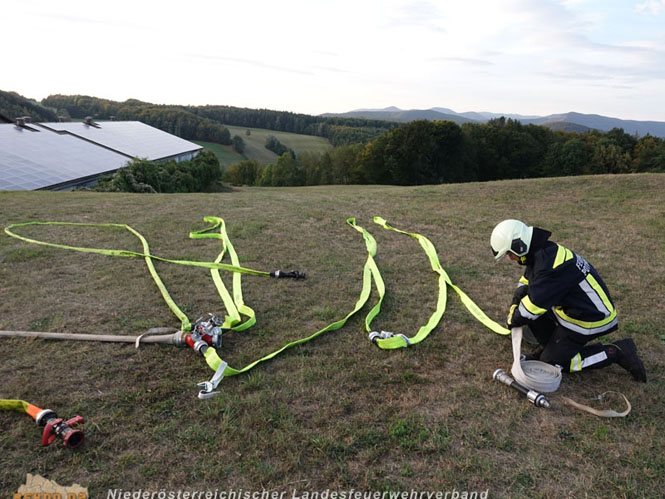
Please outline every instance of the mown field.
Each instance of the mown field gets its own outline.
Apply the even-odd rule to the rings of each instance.
[[[650,381],[638,385],[619,367],[566,376],[550,410],[536,408],[513,391],[490,380],[495,368],[510,369],[511,343],[474,320],[451,291],[443,320],[425,341],[409,349],[382,351],[368,341],[363,322],[369,304],[342,328],[286,352],[245,374],[222,380],[218,398],[198,401],[196,385],[213,373],[193,351],[169,346],[80,343],[0,338],[0,398],[20,398],[51,409],[68,418],[78,413],[86,419],[86,442],[80,450],[39,446],[40,430],[27,415],[0,412],[0,497],[11,495],[31,472],[63,484],[80,483],[95,497],[107,497],[107,489],[288,491],[384,491],[489,491],[489,497],[661,497],[665,486],[665,438],[660,426],[665,407],[665,316],[662,301],[665,275],[665,175],[643,174],[410,187],[362,186],[326,186],[299,188],[244,188],[221,194],[161,195],[31,192],[0,193],[0,224],[45,220],[128,223],[146,237],[154,254],[171,258],[213,260],[220,249],[216,240],[189,240],[188,232],[204,228],[204,215],[222,216],[243,265],[262,270],[302,270],[309,278],[298,282],[244,276],[244,301],[256,311],[258,323],[248,331],[226,333],[220,355],[238,369],[289,342],[309,335],[350,312],[359,296],[366,253],[362,237],[344,223],[352,215],[378,240],[377,262],[388,288],[382,311],[372,326],[413,336],[435,309],[437,285],[426,257],[415,239],[386,231],[371,221],[380,214],[396,227],[426,235],[435,244],[442,265],[456,283],[491,317],[503,321],[521,269],[507,261],[493,263],[488,238],[495,223],[511,216],[551,230],[555,239],[589,259],[608,283],[620,313],[620,330],[612,337],[632,336],[640,349]],[[0,235],[0,329],[135,335],[157,326],[178,326],[140,259],[113,258],[32,245]],[[207,270],[157,263],[156,267],[173,297],[192,320],[208,312],[225,313]],[[19,232],[26,236],[82,246],[139,250],[140,244],[125,231],[28,226]],[[626,419],[601,419],[561,405],[560,394],[591,404],[591,397],[607,390],[621,391],[634,406]],[[620,401],[611,398],[611,407],[622,409]]]
[[[191,141],[213,152],[217,157],[223,168],[230,166],[232,164],[238,163],[248,158],[233,150],[234,147],[210,142],[198,141]]]
[[[271,130],[254,128],[227,126],[232,136],[239,135],[245,141],[245,149],[242,155],[235,152],[232,147],[208,142],[193,141],[216,153],[221,165],[225,167],[239,162],[245,159],[254,160],[264,164],[276,163],[278,156],[273,152],[265,148],[266,139],[271,135],[276,137],[281,143],[299,153],[307,151],[318,152],[324,152],[332,147],[329,141],[325,138]],[[250,130],[250,135],[246,135],[246,130]]]

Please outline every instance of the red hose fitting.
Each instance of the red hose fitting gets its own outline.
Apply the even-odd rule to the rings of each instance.
[[[74,429],[80,424],[84,423],[84,419],[80,416],[76,416],[64,422],[62,418],[52,417],[45,422],[45,426],[42,438],[42,445],[47,446],[51,444],[57,436],[63,439],[64,445],[68,448],[72,449],[76,448],[82,444],[84,440],[84,433],[79,429]]]
[[[196,342],[193,338],[191,334],[187,334],[185,337],[185,341],[188,346],[192,348],[194,348],[194,346]],[[201,338],[202,341],[209,345],[212,345],[212,338],[210,335],[204,334]]]

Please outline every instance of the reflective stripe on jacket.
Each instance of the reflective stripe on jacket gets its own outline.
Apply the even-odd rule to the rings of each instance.
[[[528,294],[522,298],[511,323],[516,326],[539,318],[549,310],[553,311],[560,325],[582,335],[594,335],[609,332],[617,327],[617,313],[609,292],[604,282],[592,265],[583,258],[565,247],[550,241],[545,241],[541,248],[535,250],[528,260],[525,273],[520,283],[528,285]]]

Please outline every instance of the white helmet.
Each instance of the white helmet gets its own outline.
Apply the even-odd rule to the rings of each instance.
[[[500,222],[492,231],[490,243],[495,260],[498,261],[509,251],[519,257],[523,257],[528,253],[532,239],[533,227],[527,226],[523,222],[516,220],[511,219]]]

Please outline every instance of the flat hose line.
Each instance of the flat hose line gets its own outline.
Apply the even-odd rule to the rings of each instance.
[[[201,267],[210,269],[217,289],[227,308],[231,312],[225,322],[226,325],[234,324],[231,328],[235,330],[245,329],[253,324],[255,320],[253,311],[244,305],[240,290],[240,278],[234,278],[234,292],[238,301],[235,306],[221,280],[217,278],[220,270],[230,271],[237,275],[246,274],[265,277],[269,277],[271,273],[242,267],[238,263],[238,257],[226,234],[224,222],[220,217],[205,217],[204,221],[213,225],[200,231],[189,233],[192,239],[214,238],[222,240],[222,250],[214,262],[168,259],[151,254],[148,242],[141,234],[130,226],[125,224],[103,223],[49,222],[31,222],[12,224],[5,228],[4,232],[11,237],[33,244],[88,253],[92,253],[120,257],[143,258],[154,281],[167,305],[180,321],[182,330],[187,332],[191,327],[191,323],[186,315],[177,305],[170,295],[154,267],[153,260],[182,265]],[[27,226],[66,226],[112,228],[118,228],[126,230],[139,239],[143,249],[142,253],[134,251],[80,247],[41,241],[29,238],[16,234],[11,230]],[[245,313],[249,318],[246,324],[239,324],[238,310]],[[232,260],[232,265],[220,263],[227,249]],[[211,231],[220,228],[220,234],[212,234]]]
[[[218,217],[204,217],[204,221],[213,225],[198,231],[190,232],[190,239],[214,238],[220,241],[222,248],[214,262],[193,261],[170,259],[151,254],[148,242],[139,232],[126,224],[58,222],[31,222],[12,224],[4,230],[10,236],[29,243],[69,250],[113,256],[143,258],[166,304],[181,322],[181,330],[188,331],[191,327],[191,321],[173,300],[153,265],[152,260],[208,268],[227,312],[223,327],[239,331],[249,328],[256,322],[254,311],[244,304],[241,285],[241,273],[268,277],[269,273],[241,267],[235,250],[227,234],[224,220]],[[498,334],[509,334],[509,331],[487,317],[465,293],[451,282],[450,278],[440,264],[434,246],[426,237],[394,228],[381,217],[374,217],[374,222],[386,229],[416,238],[429,258],[432,268],[439,276],[439,295],[435,312],[426,324],[422,326],[414,337],[408,338],[404,335],[396,335],[389,339],[381,339],[376,342],[379,347],[385,349],[402,348],[422,341],[437,325],[445,311],[446,301],[446,286],[451,286],[459,295],[463,303],[478,320]],[[125,229],[138,238],[142,245],[143,253],[124,250],[79,247],[36,240],[16,234],[13,229],[29,226],[70,226],[116,228]],[[349,218],[346,223],[363,235],[368,255],[363,270],[363,284],[360,297],[352,311],[345,317],[307,337],[287,344],[278,350],[240,369],[235,369],[229,366],[224,369],[224,376],[230,376],[245,372],[259,363],[272,358],[286,349],[310,340],[323,333],[341,328],[347,320],[364,306],[370,296],[373,283],[379,296],[377,302],[368,313],[365,320],[365,327],[369,331],[371,322],[379,313],[385,294],[385,286],[374,258],[376,254],[376,242],[369,232],[357,225],[354,218]],[[228,292],[219,274],[220,270],[231,271],[233,275],[233,296]],[[211,368],[217,369],[222,362],[214,349],[207,349],[206,358]],[[232,265],[220,263],[227,252],[231,259]],[[241,322],[241,314],[247,317],[246,322]]]
[[[209,367],[223,376],[231,376],[246,372],[258,364],[272,358],[287,349],[310,340],[323,333],[341,328],[349,319],[363,307],[369,298],[374,283],[378,296],[377,302],[370,310],[365,319],[365,327],[368,332],[372,321],[379,313],[385,294],[385,285],[375,260],[377,249],[376,241],[369,232],[356,224],[355,218],[349,218],[346,223],[362,234],[365,241],[368,254],[363,270],[363,284],[360,296],[354,308],[346,317],[307,337],[285,345],[279,350],[259,359],[240,370],[234,369],[224,362],[215,349],[210,348],[205,351],[204,356]],[[405,335],[389,333],[390,337],[374,340],[381,349],[395,349],[405,347],[422,342],[438,324],[445,311],[446,303],[446,286],[450,286],[459,295],[462,302],[474,317],[497,334],[507,335],[511,332],[488,317],[460,288],[453,284],[446,272],[440,265],[435,247],[426,237],[394,228],[382,217],[374,217],[373,221],[385,229],[408,235],[417,239],[428,257],[432,268],[439,276],[439,291],[436,310],[425,325],[420,328],[414,337],[409,338]]]
[[[458,295],[462,303],[477,320],[497,334],[508,335],[510,331],[488,317],[471,299],[468,295],[452,282],[449,276],[440,264],[435,246],[428,238],[420,234],[408,232],[394,227],[381,217],[376,216],[372,221],[387,230],[406,235],[416,239],[428,258],[431,268],[438,276],[438,295],[436,309],[429,319],[416,333],[412,338],[402,334],[395,334],[382,331],[384,335],[373,333],[370,338],[374,335],[374,341],[381,349],[394,349],[407,347],[423,341],[439,323],[446,310],[447,298],[447,287],[450,286]],[[380,292],[385,290],[378,269],[373,274]],[[373,318],[368,315],[366,322],[366,330],[370,332],[370,323]]]
[[[242,296],[240,274],[246,274],[270,277],[270,273],[246,268],[239,266],[238,257],[227,235],[224,221],[217,217],[205,217],[204,221],[214,225],[189,234],[192,239],[212,238],[220,240],[222,249],[214,262],[179,260],[164,258],[151,254],[148,242],[139,232],[126,224],[58,222],[28,222],[9,225],[4,231],[10,236],[28,243],[82,252],[100,254],[109,256],[143,258],[154,281],[168,306],[181,322],[181,331],[187,331],[192,327],[189,319],[172,298],[153,265],[152,259],[168,263],[202,267],[210,269],[213,279],[228,313],[223,326],[238,331],[246,329],[255,323],[255,312],[245,305]],[[31,225],[42,226],[70,226],[120,228],[128,231],[138,238],[143,248],[143,253],[133,251],[79,247],[36,240],[16,234],[11,230]],[[368,321],[379,313],[385,290],[380,274],[373,257],[376,253],[376,241],[366,230],[356,224],[355,218],[349,218],[346,223],[363,235],[368,255],[363,271],[363,287],[359,298],[353,310],[345,317],[332,323],[309,336],[286,344],[279,349],[259,359],[240,369],[235,369],[227,365],[223,371],[223,376],[231,376],[246,372],[260,363],[271,359],[285,350],[309,341],[326,332],[337,330],[344,326],[350,317],[363,308],[370,295],[373,280],[377,285],[380,296],[379,302],[368,312]],[[223,363],[214,348],[208,348],[204,354],[207,362],[216,371]],[[230,271],[234,273],[233,283],[234,287],[233,298],[224,285],[219,274],[219,270]],[[228,250],[233,265],[224,264],[220,262]],[[240,313],[249,317],[244,323],[240,323]]]
[[[42,409],[30,403],[23,400],[13,399],[0,399],[0,410],[6,411],[13,410],[20,412],[25,413],[29,415],[34,419],[36,418]]]
[[[256,321],[254,311],[244,304],[241,285],[241,274],[270,277],[270,273],[241,267],[237,254],[227,234],[224,220],[218,217],[204,217],[204,221],[213,225],[189,234],[192,239],[214,238],[220,240],[222,248],[214,262],[167,259],[151,254],[147,240],[136,230],[125,224],[113,224],[61,222],[31,222],[12,224],[3,230],[10,236],[29,243],[83,252],[94,253],[111,256],[144,258],[151,275],[169,308],[181,320],[181,329],[188,332],[192,323],[171,297],[153,265],[152,260],[184,265],[202,267],[210,269],[213,280],[227,311],[223,327],[239,331],[250,328]],[[368,313],[365,320],[365,327],[368,332],[372,321],[379,313],[385,294],[385,285],[374,259],[377,249],[376,242],[369,232],[356,224],[355,218],[348,218],[347,224],[362,234],[368,255],[363,270],[363,283],[360,296],[351,312],[344,317],[307,337],[294,341],[240,369],[231,368],[221,359],[214,348],[208,348],[204,354],[207,363],[215,372],[224,364],[223,376],[231,376],[246,372],[260,363],[271,359],[285,350],[309,341],[326,332],[339,329],[345,325],[349,318],[363,308],[369,298],[373,282],[380,298]],[[440,265],[434,245],[424,236],[394,228],[382,217],[374,217],[373,221],[386,229],[416,238],[429,259],[433,271],[438,274],[439,290],[436,309],[426,324],[421,327],[413,338],[409,338],[402,334],[375,340],[376,344],[383,349],[392,349],[405,347],[421,342],[437,326],[445,311],[446,303],[446,287],[450,286],[459,296],[463,304],[476,319],[495,333],[504,335],[512,333],[488,317],[460,288],[453,284],[448,275]],[[35,240],[15,234],[11,229],[33,225],[112,227],[127,230],[139,239],[143,248],[143,253],[131,251],[78,247]],[[534,390],[549,393],[559,388],[562,373],[554,367],[538,361],[520,361],[522,328],[514,328],[512,337],[514,361],[512,371],[517,381]],[[229,293],[221,279],[220,270],[233,271],[233,296]],[[623,414],[612,411],[597,411],[591,408],[583,409],[593,413],[600,412],[606,417],[620,417],[631,411],[627,398],[628,408]],[[232,265],[220,263],[227,252],[232,260]],[[578,407],[586,407],[563,397],[564,401]],[[247,317],[245,322],[241,322],[241,314]],[[607,415],[612,412],[617,416]]]

